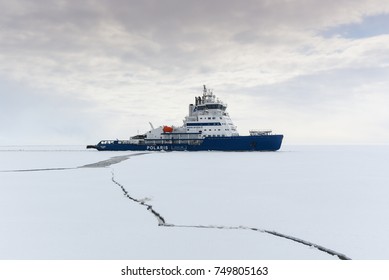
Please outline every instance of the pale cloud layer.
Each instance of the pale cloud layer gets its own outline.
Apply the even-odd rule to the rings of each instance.
[[[291,143],[387,143],[389,139],[389,114],[384,106],[388,103],[389,36],[381,26],[389,22],[389,1],[303,1],[191,1],[187,0],[147,1],[92,0],[79,2],[69,1],[0,1],[0,79],[1,111],[0,144],[25,143],[74,143],[95,142],[102,138],[126,138],[140,130],[146,130],[148,121],[156,124],[180,124],[187,111],[186,107],[201,90],[202,84],[207,84],[230,106],[229,110],[241,133],[245,134],[249,128],[271,128],[286,135],[285,141]]]

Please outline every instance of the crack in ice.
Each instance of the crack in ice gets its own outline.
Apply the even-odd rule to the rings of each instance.
[[[76,167],[69,167],[47,168],[26,169],[8,170],[1,170],[0,172],[25,172],[46,171],[50,171],[67,170],[71,170],[85,168],[101,168],[108,167],[112,165],[117,164],[130,158],[134,156],[144,155],[149,153],[141,152],[143,153],[137,153],[119,156],[115,156],[110,158],[109,159],[97,162]]]
[[[121,188],[125,196],[132,201],[142,206],[146,207],[146,209],[154,215],[158,222],[158,226],[169,227],[194,228],[210,229],[233,230],[249,230],[271,235],[293,241],[319,250],[326,253],[337,257],[342,260],[350,260],[350,258],[343,254],[314,243],[305,240],[281,233],[275,231],[245,226],[231,226],[209,225],[183,225],[166,223],[165,218],[153,208],[151,204],[145,203],[149,198],[138,199],[131,196],[122,184],[115,180],[114,173],[112,170],[112,182]],[[47,171],[70,170],[86,168],[104,168],[124,161],[134,156],[144,155],[149,153],[141,152],[143,153],[137,153],[119,156],[115,156],[105,160],[97,162],[76,167],[62,168],[42,168],[30,169],[8,170],[0,170],[0,172],[24,172]]]
[[[45,171],[52,171],[65,170],[69,170],[76,169],[78,168],[71,167],[69,168],[43,168],[31,169],[27,169],[11,170],[1,170],[0,172],[28,172]]]
[[[154,210],[152,204],[146,204],[144,199],[137,199],[129,195],[125,187],[116,180],[115,179],[114,173],[112,170],[112,182],[121,188],[125,196],[129,199],[141,205],[146,207],[148,211],[149,211],[155,216],[158,221],[158,226],[169,227],[193,228],[210,229],[235,230],[249,230],[271,235],[289,240],[314,248],[331,255],[337,257],[341,260],[352,260],[344,254],[335,251],[314,243],[298,238],[293,236],[280,233],[275,231],[257,228],[253,227],[241,226],[231,226],[209,225],[183,225],[166,223],[164,219],[161,214]]]
[[[166,225],[165,219],[157,212],[153,209],[152,205],[145,203],[145,200],[147,199],[137,199],[130,196],[127,191],[122,184],[115,180],[114,176],[114,172],[112,170],[112,179],[111,177],[112,182],[119,186],[122,190],[125,196],[129,199],[141,205],[146,207],[148,211],[149,211],[157,218],[159,227],[160,226],[162,226]]]
[[[101,161],[94,163],[81,166],[77,167],[80,168],[97,168],[108,167],[114,164],[116,164],[126,160],[130,158],[130,157],[148,154],[149,153],[142,152],[144,153],[127,154],[129,155],[115,156],[110,158],[106,160]]]

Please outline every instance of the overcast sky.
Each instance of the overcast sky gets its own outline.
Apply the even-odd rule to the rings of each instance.
[[[285,144],[361,144],[389,143],[389,0],[342,0],[332,1],[310,0],[119,0],[58,1],[0,0],[0,145],[27,144],[93,144],[102,139],[123,138],[148,130],[150,121],[155,125],[181,125],[189,104],[201,92],[203,83],[213,89],[215,94],[226,103],[230,114],[242,135],[252,128],[268,128],[285,135]]]

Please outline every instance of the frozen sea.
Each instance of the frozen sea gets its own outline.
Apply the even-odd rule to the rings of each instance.
[[[100,152],[86,149],[82,146],[0,146],[0,259],[189,259],[293,259],[300,260],[321,259],[339,259],[339,255],[354,259],[389,259],[389,174],[388,170],[389,146],[285,146],[278,152]]]

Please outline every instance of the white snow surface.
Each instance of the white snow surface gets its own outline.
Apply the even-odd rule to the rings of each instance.
[[[388,170],[389,146],[285,146],[278,152],[157,152],[134,156],[137,152],[97,152],[74,146],[66,147],[3,147],[0,152],[0,259],[291,259],[338,259],[337,257],[294,241],[262,232],[243,229],[249,227],[276,232],[308,241],[343,254],[352,259],[389,259],[389,227],[387,222],[389,211],[389,175]],[[221,228],[172,227],[158,226],[158,219],[143,205],[126,197],[122,189],[112,181],[112,172],[115,180],[122,185],[131,197],[150,205],[168,224],[194,226],[217,226]],[[94,167],[89,164],[111,159],[119,156],[119,161],[105,167]]]

